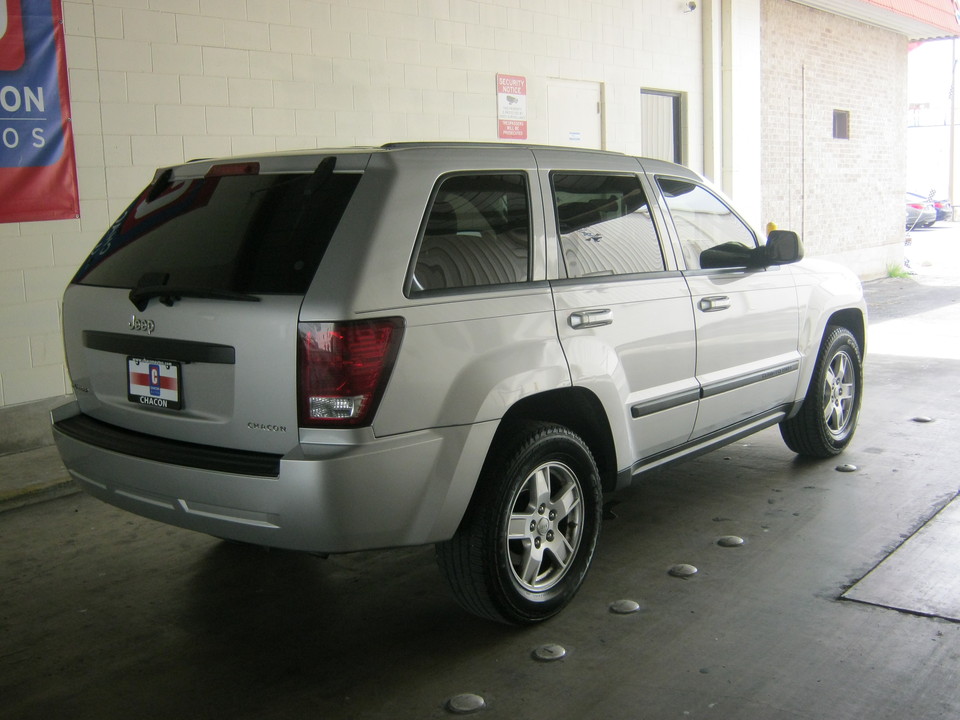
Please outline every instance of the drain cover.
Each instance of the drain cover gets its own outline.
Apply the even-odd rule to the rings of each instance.
[[[855,585],[842,595],[844,599],[960,622],[960,573],[956,572],[956,549],[960,544],[960,502],[955,498],[940,510],[922,527]]]

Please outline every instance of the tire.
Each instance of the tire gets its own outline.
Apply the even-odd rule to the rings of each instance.
[[[438,563],[459,604],[468,611],[481,617],[512,624],[534,624],[555,615],[575,596],[588,571],[600,532],[602,495],[596,464],[584,441],[563,426],[544,423],[525,423],[507,428],[502,441],[493,446],[464,519],[452,540],[437,545]]]
[[[826,331],[808,391],[798,414],[780,424],[781,435],[789,448],[800,455],[816,458],[830,458],[842,452],[852,439],[857,425],[862,397],[862,358],[857,340],[847,328],[831,325]]]

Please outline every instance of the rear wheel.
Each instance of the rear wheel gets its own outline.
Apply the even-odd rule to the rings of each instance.
[[[527,624],[541,621],[559,612],[576,594],[589,568],[599,533],[602,503],[599,475],[590,451],[578,436],[562,426],[543,423],[524,423],[503,434],[506,439],[491,451],[470,506],[454,538],[437,546],[438,562],[459,603],[473,614],[508,623]]]
[[[849,444],[857,425],[862,395],[862,362],[859,344],[850,331],[843,327],[832,326],[827,328],[808,391],[798,414],[780,424],[781,434],[788,447],[796,453],[810,457],[825,458],[837,455]]]

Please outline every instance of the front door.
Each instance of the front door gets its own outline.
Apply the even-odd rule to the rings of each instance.
[[[697,336],[696,374],[701,387],[701,400],[693,436],[702,437],[732,424],[758,416],[793,400],[797,388],[800,360],[798,348],[799,315],[794,277],[791,268],[774,266],[766,269],[732,268],[711,268],[710,251],[722,245],[727,248],[757,248],[756,236],[722,199],[707,188],[689,180],[659,177],[657,181],[673,220],[685,265],[684,275],[690,291]]]

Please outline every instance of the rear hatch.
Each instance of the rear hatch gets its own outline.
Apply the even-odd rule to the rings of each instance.
[[[298,443],[297,368],[298,318],[303,297],[359,181],[363,158],[354,156],[342,159],[317,155],[223,163],[204,162],[163,170],[112,226],[77,273],[64,296],[63,323],[68,366],[80,409],[89,417],[134,432],[191,443],[269,453],[286,453]]]

